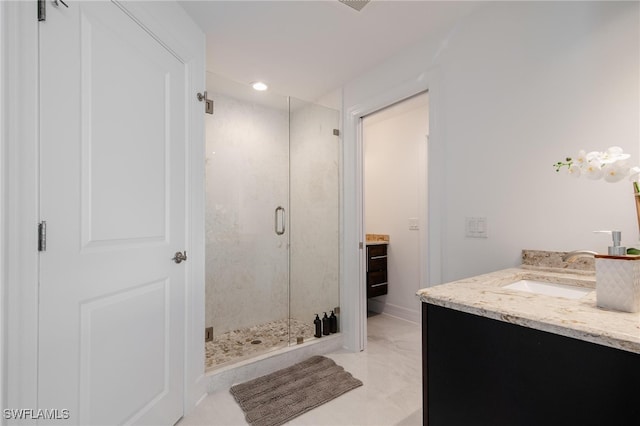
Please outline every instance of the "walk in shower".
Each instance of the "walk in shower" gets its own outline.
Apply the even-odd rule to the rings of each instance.
[[[206,327],[212,328],[212,340],[206,342],[206,369],[210,370],[263,353],[314,339],[313,318],[339,306],[339,160],[338,111],[319,105],[265,92],[256,92],[250,87],[207,73],[207,94],[214,102],[214,115],[206,115]]]

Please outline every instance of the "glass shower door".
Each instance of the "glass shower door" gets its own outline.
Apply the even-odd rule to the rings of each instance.
[[[213,328],[213,342],[206,342],[207,367],[211,368],[283,346],[288,345],[289,289],[288,254],[289,168],[289,126],[288,99],[282,96],[253,92],[250,88],[208,73],[207,82],[209,97],[214,100],[215,114],[206,116],[206,294],[205,325]]]
[[[292,342],[297,342],[299,336],[306,340],[314,335],[313,320],[318,313],[321,319],[325,311],[329,315],[332,310],[339,306],[339,167],[340,137],[335,132],[339,127],[339,112],[327,107],[290,98],[290,215],[291,219],[290,242],[290,326]]]

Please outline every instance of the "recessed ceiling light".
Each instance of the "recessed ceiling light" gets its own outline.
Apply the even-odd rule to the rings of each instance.
[[[264,83],[259,81],[257,82],[252,83],[252,86],[255,90],[260,91],[264,91],[268,89],[268,86]]]

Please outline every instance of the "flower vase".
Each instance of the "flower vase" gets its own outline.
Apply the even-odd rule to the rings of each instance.
[[[633,182],[635,203],[637,216],[638,226],[639,232],[640,234],[640,189],[638,183],[639,182]]]

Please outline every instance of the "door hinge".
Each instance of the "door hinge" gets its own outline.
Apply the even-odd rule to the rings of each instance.
[[[43,221],[38,224],[38,251],[41,252],[46,251],[46,221]]]
[[[37,0],[37,11],[38,21],[46,21],[46,0]]]
[[[213,114],[214,112],[214,105],[213,100],[208,98],[207,95],[207,91],[204,91],[204,93],[197,93],[197,98],[200,102],[204,101],[205,103],[205,112],[209,114]]]
[[[46,0],[37,0],[37,9],[38,21],[46,21]],[[60,5],[61,4],[67,8],[69,7],[65,1],[63,0],[51,0],[52,4],[56,7],[59,7]]]

